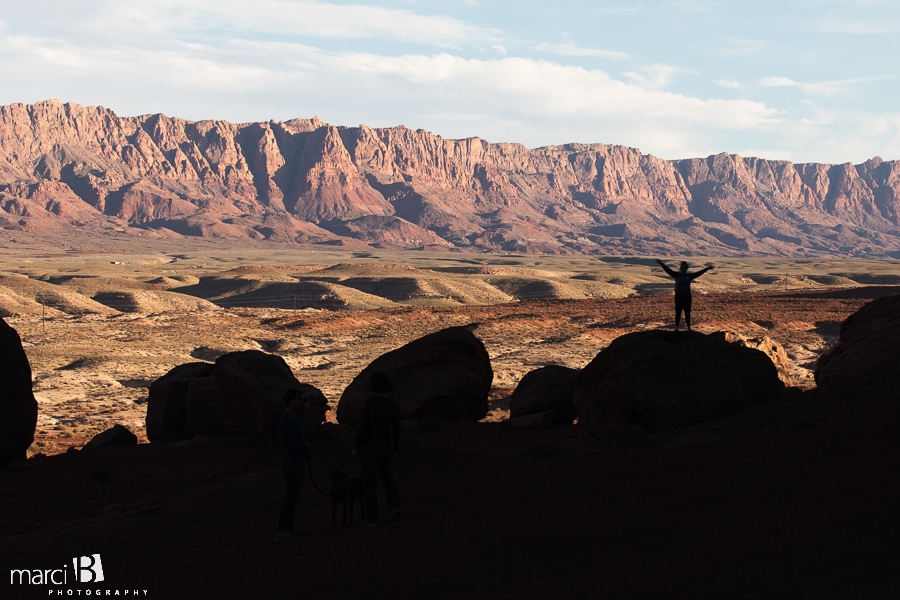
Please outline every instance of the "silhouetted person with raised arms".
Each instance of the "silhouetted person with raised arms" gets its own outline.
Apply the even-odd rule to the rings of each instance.
[[[687,329],[691,331],[691,306],[692,302],[691,289],[691,282],[708,271],[714,268],[714,264],[693,273],[688,273],[689,266],[687,262],[682,261],[678,272],[673,271],[659,259],[655,260],[669,275],[675,279],[675,331],[679,330],[682,311],[684,312]]]
[[[353,454],[359,454],[362,464],[364,484],[364,519],[361,523],[362,527],[378,525],[377,508],[377,477],[381,479],[384,486],[387,502],[391,512],[391,517],[398,517],[402,515],[401,499],[389,465],[392,454],[399,453],[400,413],[399,404],[388,395],[393,387],[386,373],[379,371],[372,374],[370,383],[372,394],[364,402],[356,434]]]
[[[300,534],[294,529],[294,516],[305,476],[305,469],[308,458],[308,446],[300,419],[305,405],[305,399],[301,390],[291,388],[284,393],[283,400],[286,408],[279,419],[277,428],[281,445],[284,451],[282,459],[282,468],[285,479],[285,495],[279,514],[276,540],[288,540]]]

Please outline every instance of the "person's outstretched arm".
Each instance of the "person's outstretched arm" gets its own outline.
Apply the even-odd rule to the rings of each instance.
[[[676,274],[673,270],[672,270],[664,263],[659,259],[656,259],[656,261],[664,270],[667,274],[674,278]]]
[[[692,280],[702,275],[708,271],[714,268],[714,265],[710,265],[710,266],[689,275]]]

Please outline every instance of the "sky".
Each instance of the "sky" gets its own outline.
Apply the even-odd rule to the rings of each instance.
[[[384,127],[403,125],[452,139],[478,137],[491,142],[517,142],[531,148],[570,142],[620,144],[666,159],[703,157],[723,152],[796,162],[859,163],[878,155],[887,160],[900,160],[900,0],[670,0],[592,1],[393,0],[312,2],[284,0],[0,0],[0,105],[56,99],[88,106],[101,105],[124,117],[158,113],[190,120],[222,119],[236,123],[318,117],[333,125]]]

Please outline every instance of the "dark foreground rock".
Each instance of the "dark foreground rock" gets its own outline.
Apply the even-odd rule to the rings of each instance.
[[[0,318],[0,467],[17,460],[24,460],[27,449],[33,443],[38,411],[37,403],[32,392],[31,368],[17,331]]]
[[[480,420],[486,416],[488,396],[493,378],[489,356],[483,344],[467,327],[452,327],[427,335],[379,357],[363,370],[343,392],[337,407],[337,420],[342,423],[354,423],[358,418],[365,400],[370,394],[370,379],[373,372],[382,371],[388,374],[394,386],[391,396],[400,404],[401,418],[405,419],[435,416],[445,420]]]
[[[327,408],[327,398],[316,388],[308,384],[301,384],[294,376],[289,366],[281,357],[254,350],[225,354],[217,359],[215,365],[216,388],[221,399],[224,414],[230,422],[237,424],[252,438],[273,445],[278,445],[277,422],[284,409],[283,396],[285,391],[291,388],[300,388],[308,399],[306,410],[300,419],[310,438],[316,426],[324,421]]]
[[[773,363],[778,371],[779,379],[787,386],[792,386],[792,380],[790,376],[791,362],[783,346],[778,342],[767,336],[757,337],[748,337],[732,332],[721,331],[710,334],[727,342],[733,343],[755,349],[760,351],[767,355]]]
[[[223,354],[214,364],[198,362],[179,365],[151,385],[147,411],[147,436],[150,441],[178,441],[205,435],[222,436],[244,434],[257,441],[270,445],[278,445],[277,422],[284,409],[283,394],[289,388],[301,389],[308,399],[307,408],[301,418],[308,437],[314,441],[317,437],[317,428],[325,419],[327,399],[321,391],[309,384],[300,383],[282,358],[259,351],[252,350]]]
[[[150,385],[147,404],[146,427],[147,436],[149,441],[176,441],[190,438],[186,431],[186,400],[189,387],[194,379],[211,377],[215,365],[203,362],[179,364]]]
[[[610,426],[622,423],[643,427],[649,434],[663,432],[735,413],[779,397],[784,393],[785,388],[772,361],[761,351],[725,341],[719,336],[690,332],[657,331],[627,334],[616,339],[583,369],[577,380],[573,399],[579,422],[594,438],[601,439]]]
[[[561,424],[573,422],[577,415],[572,400],[576,381],[579,370],[561,366],[552,365],[539,368],[526,374],[521,380],[511,396],[510,413],[510,419],[552,410],[555,414],[553,422]]]
[[[512,429],[549,429],[555,421],[556,417],[556,412],[552,410],[548,410],[540,413],[534,413],[522,415],[515,417],[510,417],[509,421]]]
[[[83,450],[93,450],[101,448],[132,445],[136,445],[138,442],[136,435],[127,428],[119,424],[117,424],[110,428],[94,436],[88,443],[84,445]]]
[[[819,359],[815,372],[815,379],[818,387],[844,393],[851,392],[856,393],[877,392],[897,387],[897,368],[900,362],[900,294],[877,299],[865,305],[841,324],[839,343]]]

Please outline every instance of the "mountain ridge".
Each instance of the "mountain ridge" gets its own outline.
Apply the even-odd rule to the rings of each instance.
[[[477,137],[450,141],[421,129],[330,126],[318,118],[236,124],[218,120],[189,121],[158,114],[122,118],[109,109],[50,100],[31,105],[15,104],[0,107],[0,228],[44,232],[77,228],[100,232],[114,230],[155,237],[202,236],[364,247],[530,253],[742,255],[849,257],[900,257],[900,162],[874,158],[859,165],[831,165],[748,158],[727,154],[667,161],[618,144],[568,144],[531,149],[517,143],[489,143]]]

